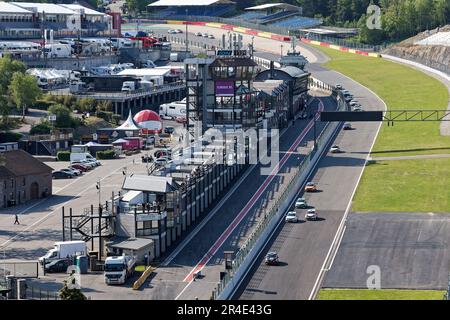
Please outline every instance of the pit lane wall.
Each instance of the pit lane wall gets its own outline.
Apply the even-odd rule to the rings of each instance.
[[[294,176],[287,184],[283,184],[280,188],[284,188],[279,198],[271,203],[271,207],[268,207],[263,218],[237,253],[232,263],[232,268],[229,269],[212,293],[212,298],[219,300],[231,299],[245,278],[260,254],[276,229],[295,200],[298,190],[302,189],[323,155],[327,152],[330,146],[341,127],[341,123],[337,122],[329,122],[317,139],[317,144],[303,159],[300,165],[295,170]],[[336,92],[332,90],[330,86],[314,78],[310,83],[311,88],[316,87],[321,90],[327,90],[331,92],[337,104],[337,110],[347,110],[348,108],[343,97]],[[316,120],[320,117],[318,113]],[[312,127],[311,122],[308,126]]]

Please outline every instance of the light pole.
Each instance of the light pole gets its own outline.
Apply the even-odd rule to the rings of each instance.
[[[101,180],[99,179],[96,185],[97,191],[98,189],[99,201],[99,209],[101,206]]]
[[[185,43],[186,47],[186,54],[188,51],[188,24],[186,20],[185,22],[185,26],[186,28],[185,33],[186,33],[185,37],[186,39],[185,38],[186,45]],[[186,18],[187,20],[188,10],[188,9],[185,10],[186,14]]]

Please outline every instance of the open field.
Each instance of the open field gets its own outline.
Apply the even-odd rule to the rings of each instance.
[[[316,300],[442,300],[445,291],[433,290],[371,290],[365,289],[361,290],[347,289],[321,289]]]
[[[338,71],[371,89],[384,100],[390,110],[442,110],[447,108],[449,98],[447,88],[437,80],[421,72],[408,67],[378,58],[371,58],[338,51],[322,47],[314,46],[328,55],[331,59],[324,67]],[[393,127],[384,122],[372,153],[372,157],[383,156],[393,156],[425,154],[450,153],[450,137],[440,137],[439,122],[396,122]]]
[[[450,190],[448,187],[450,183],[450,158],[443,158],[441,159],[426,159],[410,160],[388,161],[377,161],[368,165],[361,180],[353,201],[353,205],[352,210],[358,212],[384,211],[393,212],[450,212]]]

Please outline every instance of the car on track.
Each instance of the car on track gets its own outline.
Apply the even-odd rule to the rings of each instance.
[[[270,265],[277,265],[279,261],[279,258],[276,252],[270,252],[266,254],[265,259],[265,264]]]
[[[176,30],[172,29],[168,30],[168,33],[171,34],[176,34],[177,33]]]
[[[209,37],[209,34],[208,33],[204,33],[203,32],[202,37],[207,38]]]
[[[176,29],[176,31],[175,29],[176,33],[181,34],[179,33],[183,33],[184,32],[180,29]]]
[[[289,211],[286,216],[285,218],[285,222],[294,222],[294,223],[298,222],[298,218],[295,211]]]
[[[305,191],[308,192],[313,192],[317,191],[317,187],[315,183],[311,182],[308,182],[305,187]]]
[[[305,215],[305,219],[308,220],[316,220],[318,219],[318,215],[317,214],[316,209],[312,208],[314,209],[308,209]]]
[[[215,39],[214,35],[210,34],[208,36],[209,39]]]
[[[336,84],[335,87],[336,90],[343,90],[343,89],[342,85],[338,84]]]
[[[55,179],[68,179],[66,178],[72,179],[75,175],[72,173],[67,172],[63,171],[55,171],[52,173],[52,177]]]
[[[305,198],[298,198],[295,203],[295,208],[304,209],[308,207],[307,203]]]
[[[340,147],[338,145],[334,145],[330,148],[330,152],[333,153],[340,153],[341,151]]]
[[[352,110],[354,112],[362,112],[363,110],[361,106],[359,105],[357,105],[353,107]]]
[[[343,126],[343,130],[351,130],[353,129],[351,123],[349,122],[345,122]]]
[[[197,35],[195,36],[202,37],[202,33],[200,32],[198,32],[194,34]]]
[[[360,105],[358,101],[354,99],[350,101],[349,105],[353,107],[354,106]]]

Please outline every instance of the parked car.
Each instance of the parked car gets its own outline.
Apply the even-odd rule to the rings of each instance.
[[[298,222],[298,218],[295,211],[291,211],[289,212],[288,212],[285,218],[285,222],[294,222],[294,223]]]
[[[318,216],[315,209],[309,209],[305,215],[305,219],[308,220],[317,220],[318,218]]]
[[[308,192],[313,192],[317,191],[317,189],[316,184],[312,182],[308,182],[305,187],[305,191]]]
[[[166,157],[160,157],[155,160],[155,164],[159,166],[164,166],[168,164],[171,160],[170,158]]]
[[[76,169],[82,172],[86,172],[90,170],[91,169],[87,166],[80,164],[75,164],[77,163],[73,164],[68,168],[71,168]]]
[[[46,263],[44,267],[45,271],[46,272],[50,273],[55,272],[55,273],[60,272],[66,272],[68,268],[71,265],[71,261],[68,259],[57,259],[59,260],[54,260],[48,263]]]
[[[72,161],[71,164],[72,166],[75,165],[79,164],[89,168],[89,169],[93,169],[95,166],[94,164],[89,162],[85,160],[74,160],[76,161]]]
[[[175,131],[174,127],[173,127],[167,126],[169,127],[165,127],[164,132],[164,133],[171,134]]]
[[[336,90],[342,90],[343,89],[342,85],[338,84],[336,84],[335,87]]]
[[[70,179],[74,177],[74,174],[72,173],[67,172],[63,171],[56,171],[52,173],[52,177],[55,179],[64,179],[68,178]]]
[[[356,105],[358,106],[353,107],[352,111],[357,112],[362,112],[363,110],[361,106],[360,105]]]
[[[265,259],[265,264],[270,265],[277,265],[279,261],[279,258],[276,252],[270,252],[266,254]]]
[[[154,156],[155,158],[166,157],[171,157],[171,151],[167,149],[160,149],[162,150],[158,150],[154,152]]]
[[[187,118],[185,117],[176,117],[175,120],[177,123],[185,123],[187,122]]]
[[[81,175],[81,171],[77,169],[73,169],[69,167],[69,168],[62,169],[60,170],[66,172],[71,173],[76,176],[77,176]]]
[[[349,122],[345,122],[343,128],[343,130],[351,130],[353,129],[351,123]]]
[[[296,208],[304,209],[308,207],[307,203],[305,198],[299,198],[296,200],[295,207]]]
[[[333,153],[340,153],[341,151],[340,147],[338,145],[334,145],[330,148],[330,152]]]

